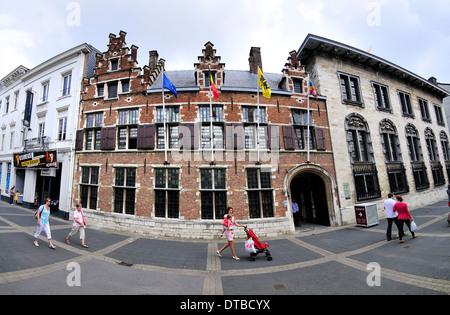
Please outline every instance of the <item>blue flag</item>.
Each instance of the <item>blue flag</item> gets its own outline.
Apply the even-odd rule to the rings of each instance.
[[[177,99],[177,93],[176,88],[165,75],[164,73],[163,75],[163,88],[165,88],[171,91],[175,96]]]

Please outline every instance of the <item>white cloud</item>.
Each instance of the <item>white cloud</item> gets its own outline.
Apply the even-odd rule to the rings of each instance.
[[[322,24],[325,18],[324,14],[323,13],[323,9],[325,8],[325,4],[320,0],[318,1],[309,1],[298,4],[297,8],[300,13],[307,22],[311,22],[320,25]]]
[[[30,33],[20,30],[9,29],[0,30],[0,38],[2,38],[2,48],[0,51],[0,78],[2,78],[20,65],[23,65],[27,67],[31,66],[30,58],[27,55],[27,49],[33,47],[34,43],[33,37]]]

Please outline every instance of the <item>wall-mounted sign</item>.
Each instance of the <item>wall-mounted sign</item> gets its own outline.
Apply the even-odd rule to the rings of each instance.
[[[34,167],[39,168],[57,168],[57,151],[46,151],[44,152],[34,152],[19,154],[14,154],[14,166],[17,168],[30,168]]]

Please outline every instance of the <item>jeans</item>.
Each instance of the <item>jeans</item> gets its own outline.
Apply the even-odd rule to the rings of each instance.
[[[397,227],[400,235],[401,226],[400,228],[399,223],[399,219],[398,221],[397,217],[393,217],[395,218],[387,218],[388,224],[386,235],[387,236],[387,240],[389,241],[393,238],[391,237],[392,227],[392,223],[396,223],[395,224]],[[402,237],[403,235],[403,231],[402,231],[401,235],[402,233]]]

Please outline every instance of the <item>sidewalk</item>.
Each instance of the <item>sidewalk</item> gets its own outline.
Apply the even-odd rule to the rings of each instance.
[[[411,212],[419,228],[417,240],[407,236],[403,245],[395,238],[388,243],[385,236],[387,221],[383,218],[377,226],[367,228],[354,226],[338,227],[305,227],[290,237],[260,240],[268,243],[273,260],[269,262],[264,255],[258,255],[253,263],[244,249],[244,240],[235,240],[235,250],[241,261],[232,260],[230,249],[225,250],[221,259],[214,253],[224,244],[225,240],[198,241],[171,239],[154,239],[135,234],[122,234],[89,226],[86,232],[86,242],[90,249],[82,249],[78,235],[71,238],[71,244],[67,245],[64,240],[71,227],[71,222],[51,217],[50,222],[52,235],[56,250],[49,249],[45,233],[41,234],[40,247],[33,246],[33,235],[37,226],[32,211],[0,201],[0,294],[84,294],[118,295],[126,294],[197,295],[272,295],[327,294],[375,295],[388,293],[430,295],[450,294],[450,228],[447,222],[448,206],[445,200]],[[71,286],[78,278],[81,286]],[[398,231],[394,225],[393,236]]]

